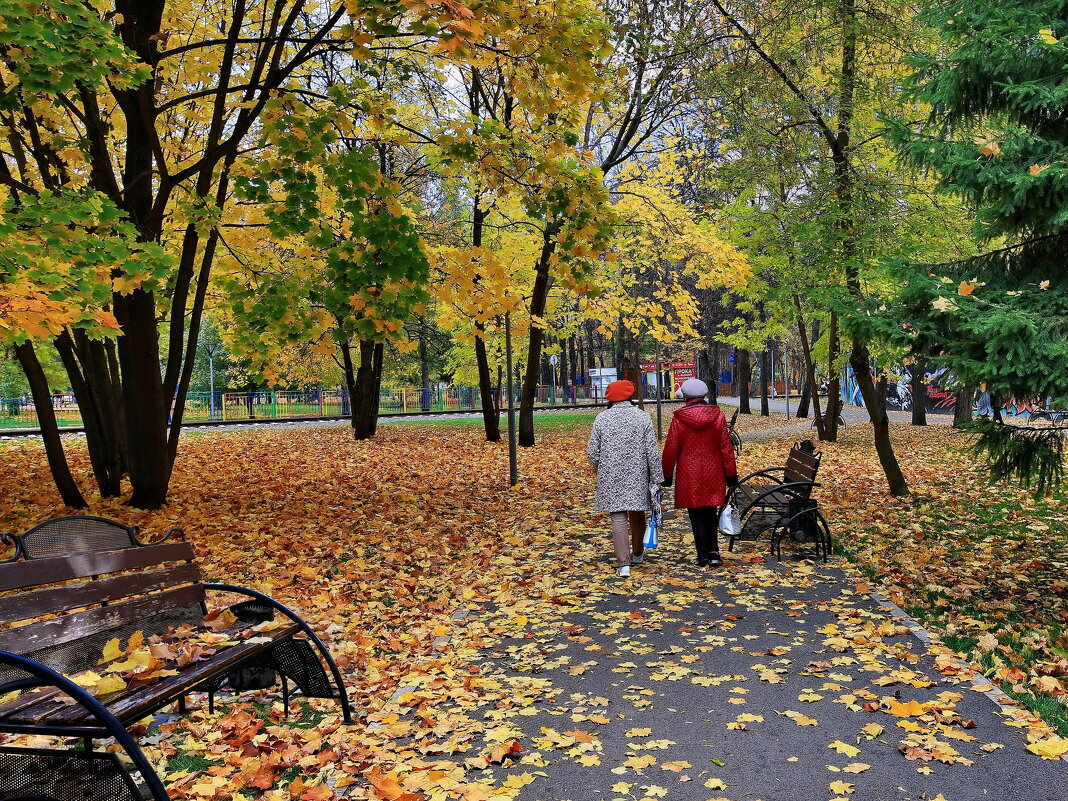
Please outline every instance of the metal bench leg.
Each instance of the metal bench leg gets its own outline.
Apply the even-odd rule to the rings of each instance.
[[[288,678],[283,674],[279,674],[280,676],[282,688],[282,698],[284,719],[288,720],[289,716],[289,693]]]

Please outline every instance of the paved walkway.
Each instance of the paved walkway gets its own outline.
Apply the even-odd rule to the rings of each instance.
[[[1063,801],[1068,797],[1068,762],[1044,760],[1025,751],[1026,726],[976,689],[970,675],[948,657],[935,654],[840,568],[800,561],[766,562],[751,550],[729,559],[726,568],[708,575],[691,566],[687,524],[679,516],[667,526],[662,547],[626,581],[612,580],[607,538],[591,534],[580,550],[603,553],[598,564],[585,568],[571,560],[569,571],[587,571],[589,594],[568,613],[530,621],[526,631],[499,644],[492,661],[521,698],[525,681],[551,683],[550,700],[509,719],[522,734],[523,757],[504,773],[534,779],[518,796],[529,801],[597,801],[656,798],[784,801],[826,799],[977,801],[981,799]],[[558,553],[544,567],[556,573],[563,593],[583,584],[561,567]]]

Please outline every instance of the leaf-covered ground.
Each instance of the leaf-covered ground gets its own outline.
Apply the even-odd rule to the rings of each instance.
[[[521,453],[522,485],[508,490],[506,449],[483,442],[469,425],[383,425],[375,442],[353,443],[344,428],[266,430],[186,435],[169,506],[158,513],[138,512],[117,501],[96,502],[91,510],[158,533],[177,524],[187,528],[208,577],[255,587],[303,610],[348,672],[350,690],[368,728],[340,729],[334,703],[296,701],[290,723],[283,723],[278,694],[250,695],[243,704],[172,720],[144,736],[150,755],[165,768],[175,798],[332,798],[335,793],[376,799],[511,798],[529,779],[487,767],[529,757],[535,745],[516,735],[513,717],[533,714],[555,695],[547,675],[575,664],[500,675],[491,656],[508,636],[526,637],[588,607],[591,593],[619,591],[600,538],[605,522],[588,510],[592,492],[583,454],[590,416],[570,413],[538,418],[545,435],[536,449]],[[943,426],[894,428],[913,498],[888,500],[864,424],[847,427],[840,443],[824,445],[821,494],[839,542],[894,600],[944,633],[950,646],[978,657],[991,677],[1040,708],[1054,726],[1065,721],[1065,538],[1060,497],[1037,501],[1016,490],[990,486],[962,453],[962,436]],[[33,441],[0,442],[0,529],[18,530],[65,511],[56,505],[42,452]],[[742,470],[781,464],[788,442],[747,444]],[[1031,745],[1058,750],[1063,743],[1032,720]],[[88,487],[86,456],[73,444],[74,470]],[[741,417],[741,430],[767,429],[773,421]],[[545,770],[534,762],[529,781]]]

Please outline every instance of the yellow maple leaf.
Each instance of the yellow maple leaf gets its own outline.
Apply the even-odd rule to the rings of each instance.
[[[828,785],[832,792],[839,794],[852,794],[855,790],[854,785],[840,780],[836,780]]]
[[[1052,738],[1030,743],[1026,745],[1027,750],[1043,758],[1052,760],[1059,759],[1066,754],[1068,754],[1068,739],[1064,739],[1059,737]]]
[[[905,717],[918,716],[926,713],[923,707],[916,699],[912,699],[906,704],[902,704],[894,699],[890,701],[887,709],[883,710],[889,714],[898,717]]]
[[[1059,40],[1054,34],[1053,30],[1050,28],[1044,28],[1039,30],[1038,34],[1041,41],[1047,44],[1057,44]]]
[[[958,288],[957,295],[966,296],[972,294],[978,284],[973,284],[966,281],[962,280]]]
[[[828,747],[840,754],[850,757],[854,757],[860,753],[860,749],[856,747],[843,742],[839,740],[836,740],[828,745]]]

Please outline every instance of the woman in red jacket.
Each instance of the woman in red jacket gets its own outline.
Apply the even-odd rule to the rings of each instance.
[[[704,399],[709,389],[703,381],[691,379],[683,383],[681,390],[686,402],[684,407],[675,412],[669,430],[662,457],[665,486],[671,486],[673,476],[677,477],[674,506],[688,510],[694,536],[698,565],[703,568],[722,566],[722,561],[718,548],[718,526],[720,511],[726,500],[726,487],[737,487],[738,481],[734,451],[730,441],[725,416],[718,406],[708,404]]]

